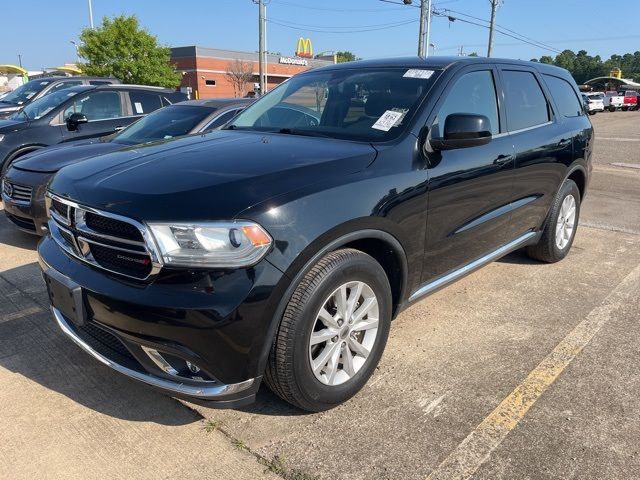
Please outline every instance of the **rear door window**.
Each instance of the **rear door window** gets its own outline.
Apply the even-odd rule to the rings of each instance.
[[[439,111],[432,128],[432,136],[441,138],[444,124],[448,115],[456,113],[462,113],[484,115],[489,119],[492,135],[498,134],[500,129],[498,107],[495,85],[492,71],[488,70],[469,72],[459,78],[449,92]]]
[[[117,92],[107,91],[92,92],[86,95],[82,95],[65,109],[63,116],[65,122],[72,113],[81,113],[85,115],[89,121],[103,120],[122,117],[122,108],[120,96]]]
[[[133,115],[144,115],[152,112],[162,107],[162,103],[160,95],[152,93],[136,91],[130,91],[129,93]]]
[[[574,89],[569,82],[561,78],[545,74],[543,76],[558,108],[560,114],[566,117],[575,117],[583,115],[583,110]]]
[[[533,73],[528,71],[504,70],[502,73],[506,102],[506,107],[508,126],[509,131],[513,131],[536,126],[544,124],[550,121],[550,109],[545,96],[538,81]]]

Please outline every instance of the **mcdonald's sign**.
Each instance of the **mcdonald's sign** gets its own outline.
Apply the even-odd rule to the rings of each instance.
[[[298,41],[297,46],[295,54],[296,56],[304,58],[313,58],[313,52],[311,40],[308,38],[299,37]]]

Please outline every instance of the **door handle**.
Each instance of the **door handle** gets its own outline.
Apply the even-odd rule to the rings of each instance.
[[[124,127],[122,126],[116,126],[114,130],[117,132],[118,132],[124,129]]]
[[[507,163],[512,159],[512,155],[508,155],[502,154],[497,157],[493,162],[493,164],[497,166],[501,166]]]

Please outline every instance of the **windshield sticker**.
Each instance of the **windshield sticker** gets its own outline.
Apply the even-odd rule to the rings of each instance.
[[[387,110],[379,118],[372,126],[371,128],[383,131],[388,131],[398,123],[404,115],[403,111]]]
[[[141,103],[139,102],[135,102],[134,104],[136,112],[136,113],[141,114],[143,113],[143,109]]]
[[[433,70],[415,69],[409,69],[402,77],[411,78],[428,79],[432,76],[434,72]]]

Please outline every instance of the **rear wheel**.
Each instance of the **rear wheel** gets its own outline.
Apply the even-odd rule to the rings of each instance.
[[[379,362],[387,340],[391,317],[391,291],[387,277],[381,266],[370,256],[357,250],[345,249],[326,254],[303,278],[288,303],[271,350],[265,380],[272,391],[291,404],[309,411],[322,411],[336,406],[352,397],[363,387]]]
[[[527,252],[533,258],[550,263],[556,262],[562,259],[568,254],[573,242],[578,224],[580,209],[580,192],[575,182],[571,180],[566,180],[555,198],[538,244],[528,247]]]

